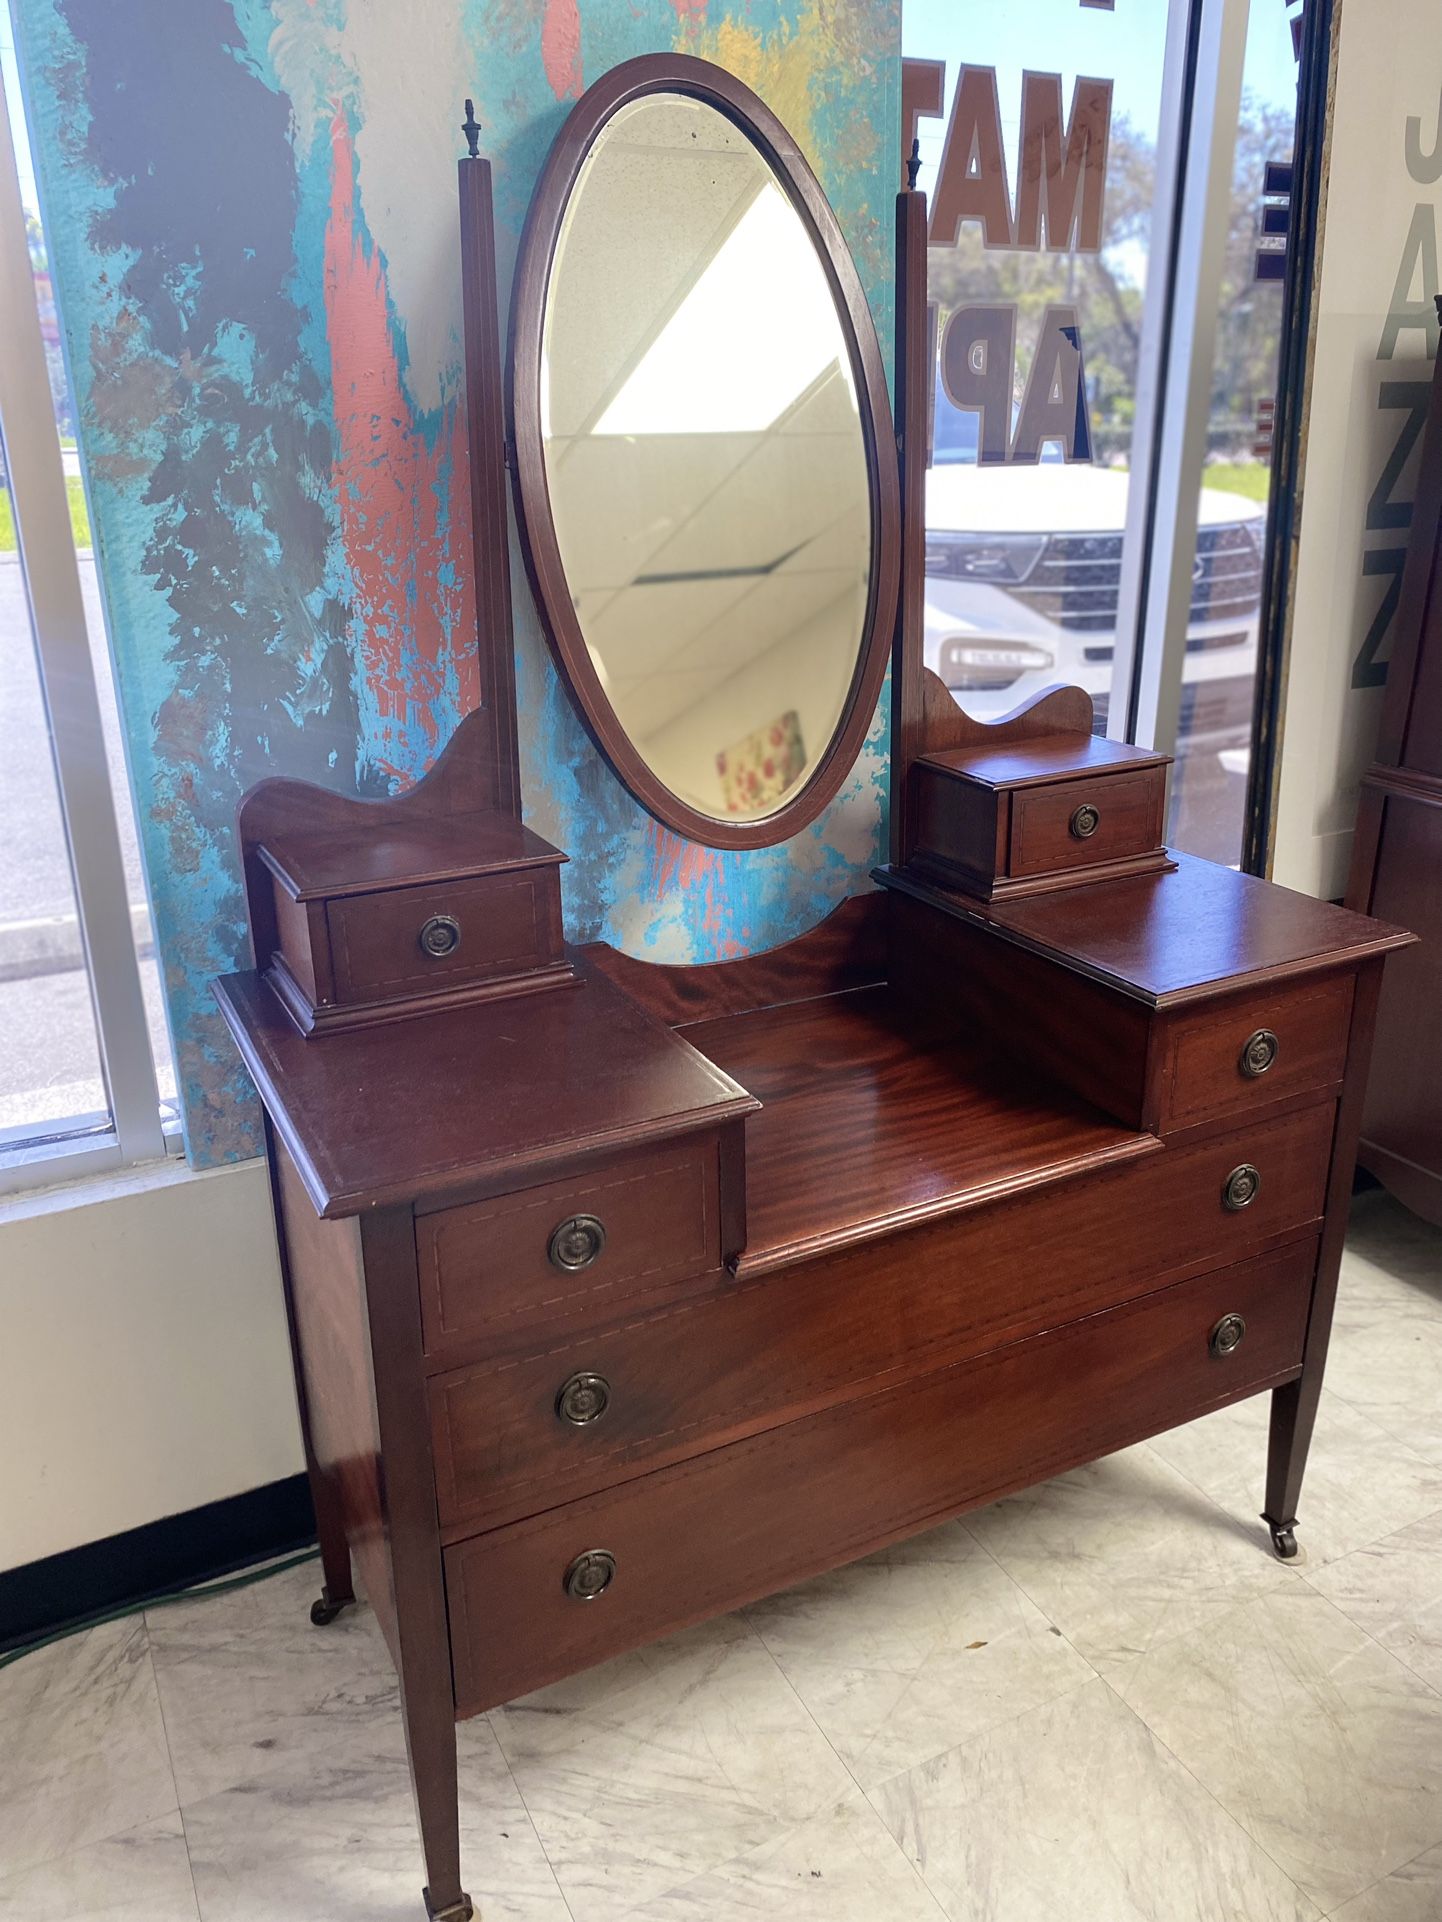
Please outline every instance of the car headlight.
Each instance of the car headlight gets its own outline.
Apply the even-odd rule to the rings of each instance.
[[[967,579],[1013,586],[1025,581],[1040,560],[1046,545],[1046,535],[1012,533],[991,535],[949,531],[928,533],[926,544],[926,574],[931,577]]]

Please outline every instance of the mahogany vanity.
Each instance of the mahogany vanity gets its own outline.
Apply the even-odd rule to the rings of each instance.
[[[253,790],[239,816],[257,969],[219,982],[220,1001],[263,1099],[306,1445],[326,1576],[318,1624],[351,1599],[355,1563],[399,1670],[433,1917],[469,1917],[458,1857],[454,1721],[1247,1395],[1273,1393],[1264,1519],[1287,1557],[1323,1371],[1381,968],[1401,931],[1164,849],[1165,761],[1092,735],[1088,697],[1062,688],[1002,724],[971,721],[921,663],[927,362],[924,197],[898,200],[898,434],[857,277],[818,187],[776,121],[737,83],[703,63],[668,57],[629,63],[579,102],[542,177],[516,283],[508,428],[497,345],[487,163],[460,162],[483,707],[465,721],[430,776],[401,799],[367,804],[283,780]],[[776,187],[831,289],[844,349],[804,390],[836,466],[854,445],[870,535],[849,547],[860,482],[795,492],[765,515],[833,516],[768,533],[787,564],[670,568],[642,555],[622,585],[576,580],[575,501],[606,497],[537,391],[558,365],[546,304],[567,275],[606,270],[564,251],[567,209],[611,192],[605,173],[699,132],[721,158],[766,169],[719,229],[734,237]],[[715,846],[749,847],[796,833],[848,776],[892,659],[891,859],[812,931],[776,950],[706,966],[665,966],[561,940],[562,855],[521,824],[505,532],[504,466],[510,464],[529,569],[561,668],[611,764],[663,821]],[[819,637],[845,628],[853,654],[828,736],[815,731],[811,667],[787,723],[813,750],[791,793],[726,814],[714,799],[727,739],[683,793],[656,772],[685,730],[740,707],[747,667],[674,714],[650,683],[705,667],[625,674],[595,637],[619,594],[623,634],[652,633],[647,586],[684,578],[764,582],[727,644],[778,625],[776,579],[857,562],[860,575],[785,587]],[[645,441],[646,393],[623,386],[647,355],[616,346],[607,395],[579,407],[607,441]],[[710,499],[778,457],[769,420]],[[659,299],[644,340],[659,342],[704,273]],[[766,665],[770,690],[803,658],[783,633]]]

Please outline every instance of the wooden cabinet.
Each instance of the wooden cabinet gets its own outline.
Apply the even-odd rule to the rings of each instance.
[[[1440,360],[1434,372],[1375,761],[1363,779],[1346,902],[1355,909],[1400,921],[1420,934],[1420,942],[1389,969],[1378,1016],[1376,1059],[1369,1090],[1360,1151],[1361,1163],[1410,1208],[1442,1226],[1442,895],[1442,365]]]
[[[431,776],[407,796],[370,805],[279,780],[247,796],[239,816],[257,968],[217,983],[219,1002],[264,1102],[301,1413],[326,1578],[317,1623],[350,1600],[357,1566],[397,1664],[433,1917],[462,1922],[454,1720],[1244,1396],[1273,1394],[1264,1514],[1277,1552],[1288,1556],[1324,1367],[1380,974],[1403,932],[1161,848],[1164,763],[1093,739],[1087,697],[1064,689],[990,729],[969,720],[921,669],[918,514],[927,381],[914,376],[926,234],[918,195],[902,196],[904,532],[893,690],[893,859],[811,932],[775,951],[697,968],[663,966],[558,941],[560,855],[521,828],[503,583],[483,579],[485,704],[465,720]],[[476,525],[504,528],[494,332],[474,304],[487,298],[485,163],[463,163]],[[460,930],[429,953],[423,930],[437,917]]]
[[[929,920],[936,955],[954,927],[1005,955],[1016,933],[901,872],[775,957],[706,969],[709,1008],[688,976],[597,949],[572,953],[577,987],[324,1036],[305,1036],[257,975],[221,981],[220,999],[274,1121],[277,1201],[331,1608],[350,1594],[353,1556],[398,1656],[431,1860],[446,1859],[455,1780],[449,1722],[1239,1397],[1275,1391],[1265,1509],[1279,1553],[1288,1554],[1327,1340],[1381,959],[1398,934],[1231,874],[1241,946],[1215,977],[1152,946],[1157,889],[1210,899],[1212,870],[1191,864],[1113,884],[1112,916],[1130,924],[1129,971],[1083,975],[1063,918],[1015,952],[1030,958],[1058,1021],[1085,1022],[1091,996],[1126,1004],[1116,1045],[1136,1050],[1139,1099],[1152,1121],[1117,1119],[1089,1099],[1090,1067],[1021,1046],[1025,1005],[981,1025],[986,979],[901,968],[869,981],[893,920]],[[511,1051],[527,1066],[486,1101],[406,1105],[407,1089],[444,1089],[462,1059],[480,1088]],[[1290,964],[1274,948],[1279,914],[1298,942]],[[1178,1000],[1157,999],[1145,982],[1169,968]],[[560,1033],[567,1072],[538,1072]],[[771,1001],[788,976],[801,998]]]

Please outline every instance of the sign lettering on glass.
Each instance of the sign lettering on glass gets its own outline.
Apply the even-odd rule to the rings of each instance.
[[[1400,342],[1412,346],[1419,333],[1428,360],[1439,352],[1439,215],[1434,201],[1420,199],[1414,207],[1376,357],[1378,363],[1394,361]],[[1396,412],[1398,426],[1369,499],[1366,521],[1367,532],[1406,531],[1412,520],[1412,501],[1396,498],[1397,485],[1422,433],[1430,389],[1426,381],[1382,380],[1378,392],[1378,412]],[[1381,597],[1354,658],[1350,683],[1355,690],[1383,686],[1388,666],[1381,656],[1400,602],[1405,543],[1366,549],[1361,560],[1362,577],[1384,581]],[[1442,101],[1440,97],[1435,135],[1425,146],[1421,116],[1409,116],[1404,127],[1404,157],[1409,178],[1427,188],[1442,180]]]
[[[1113,90],[1112,80],[1081,76],[1073,84],[1069,108],[1065,107],[1061,74],[1022,73],[1015,194],[1011,186],[996,68],[963,64],[958,75],[931,204],[929,239],[933,248],[955,248],[966,222],[975,223],[988,252],[1101,254]],[[977,416],[979,465],[1036,465],[1046,444],[1059,445],[1064,461],[1091,461],[1093,446],[1079,317],[1073,302],[1048,302],[1042,311],[1027,372],[1018,351],[1019,302],[991,301],[958,304],[937,328],[941,389],[954,407]],[[910,153],[920,118],[943,116],[946,66],[940,61],[906,60],[903,64],[903,157]]]

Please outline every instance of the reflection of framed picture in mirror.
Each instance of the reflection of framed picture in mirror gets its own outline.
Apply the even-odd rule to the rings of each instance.
[[[517,510],[529,569],[557,663],[599,748],[646,808],[674,830],[711,845],[756,846],[788,838],[823,809],[851,768],[875,709],[891,639],[897,579],[898,515],[894,445],[881,353],[854,267],[823,193],[784,129],[740,82],[698,61],[644,59],[624,65],[593,87],[573,113],[549,160],[530,215],[516,284],[511,344]],[[774,754],[749,748],[781,729]]]

